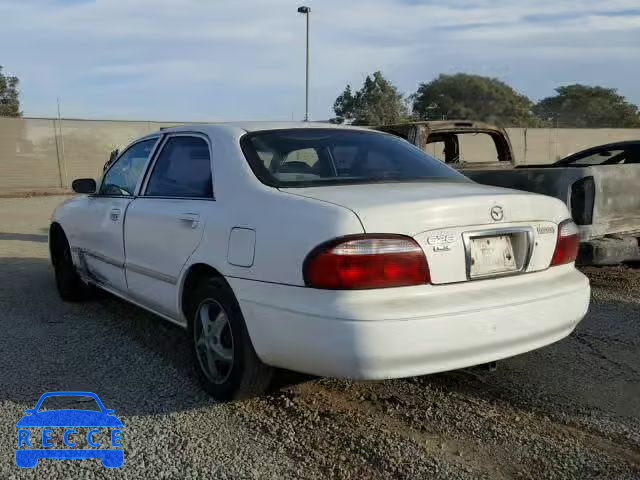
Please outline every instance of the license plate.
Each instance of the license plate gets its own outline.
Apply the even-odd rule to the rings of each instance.
[[[507,235],[499,236],[472,238],[470,244],[470,277],[476,277],[500,274],[516,271],[517,267],[512,244],[511,237]]]

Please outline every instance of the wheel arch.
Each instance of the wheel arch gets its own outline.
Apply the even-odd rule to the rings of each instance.
[[[188,325],[188,296],[202,279],[207,278],[218,278],[222,280],[231,292],[231,287],[221,272],[217,269],[209,264],[202,262],[197,262],[188,266],[185,270],[180,281],[178,292],[179,311]]]
[[[68,243],[68,239],[64,230],[61,224],[56,221],[52,221],[49,228],[48,244],[50,256],[52,263],[54,262],[54,255],[56,250],[59,246],[61,241],[65,238]]]

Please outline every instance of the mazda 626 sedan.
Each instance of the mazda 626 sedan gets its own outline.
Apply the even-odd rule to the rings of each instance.
[[[420,375],[486,363],[548,345],[568,335],[588,311],[589,282],[574,266],[578,245],[577,230],[565,205],[555,198],[477,184],[396,136],[370,130],[311,123],[197,124],[163,130],[135,141],[110,163],[101,180],[81,179],[72,183],[77,195],[54,210],[50,231],[50,251],[61,298],[77,301],[99,287],[187,329],[204,386],[216,399],[236,399],[259,393],[268,386],[275,366],[321,376],[379,379]]]

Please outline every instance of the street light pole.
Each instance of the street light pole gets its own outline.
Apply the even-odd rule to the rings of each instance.
[[[310,7],[302,6],[297,9],[298,13],[304,14],[306,17],[306,74],[305,101],[305,114],[304,121],[307,122],[309,121],[309,19],[311,10]]]

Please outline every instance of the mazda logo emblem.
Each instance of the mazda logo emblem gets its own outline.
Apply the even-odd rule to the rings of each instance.
[[[503,219],[504,215],[503,208],[500,206],[493,206],[490,211],[491,218],[495,221],[499,221]]]

